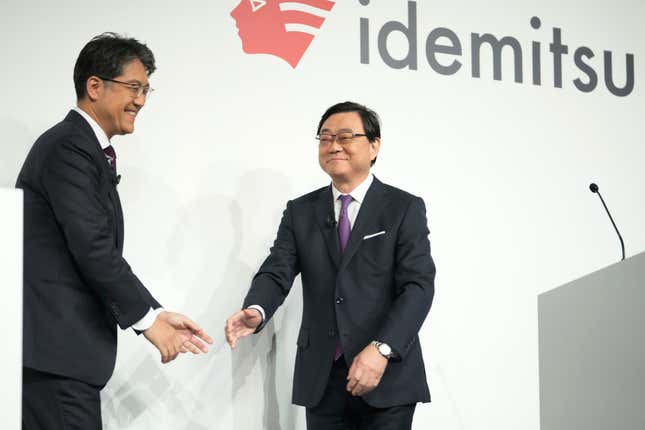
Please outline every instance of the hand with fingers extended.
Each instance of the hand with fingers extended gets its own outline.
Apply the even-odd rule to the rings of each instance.
[[[173,312],[163,311],[157,317],[154,323],[151,327],[144,331],[144,335],[159,351],[161,355],[161,360],[164,364],[173,360],[181,353],[190,351],[194,354],[206,353],[208,350],[204,343],[212,344],[213,340],[204,330],[186,316]]]
[[[349,370],[347,377],[348,383],[346,389],[354,396],[362,396],[377,387],[386,368],[389,360],[381,354],[376,347],[371,344],[366,347],[355,357]]]
[[[262,322],[262,314],[256,309],[246,308],[234,314],[226,321],[225,332],[226,338],[231,348],[235,348],[237,340],[248,335],[253,334]]]
[[[208,349],[204,343],[213,344],[213,340],[209,334],[189,318],[184,315],[177,313],[164,311],[158,316],[161,318],[174,328],[182,338],[184,341],[180,352],[185,352],[189,351],[194,354],[207,353]]]

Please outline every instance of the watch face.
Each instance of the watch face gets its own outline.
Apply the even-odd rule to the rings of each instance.
[[[380,345],[379,346],[379,350],[382,355],[386,356],[390,356],[391,352],[391,348],[386,344],[382,344]]]

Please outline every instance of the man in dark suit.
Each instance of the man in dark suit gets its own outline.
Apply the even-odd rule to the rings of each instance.
[[[137,40],[106,32],[92,39],[80,53],[73,72],[78,105],[59,123],[40,136],[31,149],[19,175],[16,186],[24,191],[23,430],[62,429],[101,430],[100,391],[112,374],[116,358],[117,324],[123,329],[130,327],[143,334],[159,351],[165,364],[182,352],[207,352],[204,342],[213,343],[207,333],[184,315],[165,311],[136,277],[122,255],[124,231],[122,210],[117,189],[120,177],[117,173],[116,153],[110,143],[112,136],[133,133],[135,119],[150,93],[148,77],[156,68],[153,53]]]
[[[293,403],[306,407],[308,430],[353,429],[410,429],[416,402],[430,402],[418,333],[430,309],[434,293],[435,266],[431,257],[425,207],[422,199],[378,181],[370,172],[380,149],[380,127],[377,115],[368,108],[350,101],[331,106],[320,119],[318,130],[320,167],[332,178],[332,184],[288,202],[273,247],[253,280],[242,310],[231,316],[226,323],[226,338],[233,348],[239,338],[260,331],[284,300],[298,274],[302,274],[303,296],[303,314],[298,340],[293,386]]]

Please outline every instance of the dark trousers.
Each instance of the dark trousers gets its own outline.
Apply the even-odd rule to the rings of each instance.
[[[22,430],[102,430],[100,395],[100,387],[64,377],[42,372],[27,368],[23,368],[22,419]]]
[[[415,404],[397,406],[386,408],[373,408],[359,397],[355,397],[346,391],[348,368],[342,356],[333,365],[325,392],[319,404],[312,408],[306,408],[307,430],[411,430]]]

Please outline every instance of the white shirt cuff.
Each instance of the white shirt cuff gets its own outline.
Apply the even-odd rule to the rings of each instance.
[[[260,305],[252,305],[248,306],[248,309],[255,309],[259,311],[261,315],[262,319],[261,325],[263,325],[266,318],[264,310]]]
[[[164,311],[164,308],[160,307],[161,308],[153,309],[151,307],[147,314],[140,320],[136,323],[132,325],[132,328],[138,331],[144,331],[151,327],[154,323],[157,317],[160,313]]]

